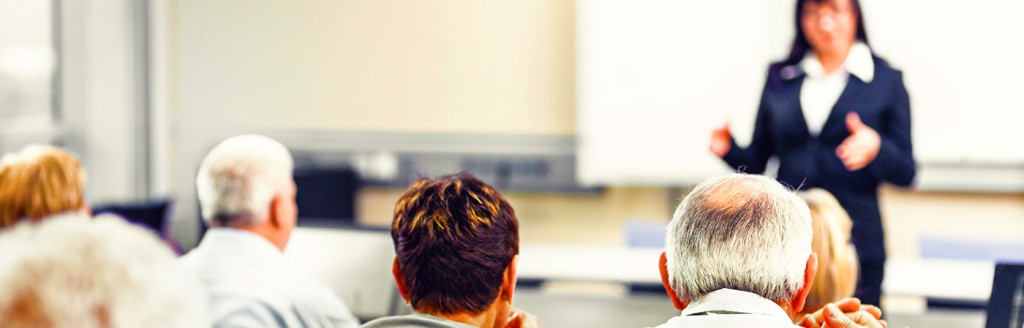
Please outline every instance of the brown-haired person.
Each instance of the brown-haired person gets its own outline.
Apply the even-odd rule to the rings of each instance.
[[[414,314],[381,318],[363,325],[370,328],[418,327],[540,327],[535,317],[516,310],[511,304],[516,283],[516,265],[519,248],[518,222],[513,209],[498,191],[469,174],[463,173],[434,179],[422,178],[411,185],[396,202],[391,230],[396,253],[393,271],[400,294],[412,307]]]
[[[37,221],[55,214],[80,211],[89,212],[89,208],[84,199],[83,192],[85,176],[81,164],[70,154],[60,149],[51,146],[31,145],[16,153],[8,154],[0,158],[0,229],[10,226],[21,220],[30,220]]]
[[[834,303],[847,298],[853,297],[857,281],[858,271],[857,253],[851,242],[851,234],[852,222],[849,216],[832,194],[823,189],[815,188],[797,194],[807,203],[810,210],[813,231],[812,250],[818,257],[818,264],[817,273],[805,303],[803,314],[810,314],[824,307],[829,303]]]

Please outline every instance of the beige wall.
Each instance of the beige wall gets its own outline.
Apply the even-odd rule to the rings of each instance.
[[[574,45],[574,1],[524,0],[477,1],[361,0],[342,1],[326,0],[279,1],[275,0],[167,0],[165,6],[166,29],[157,29],[162,37],[157,48],[167,55],[158,72],[165,73],[167,84],[155,94],[166,97],[157,107],[166,106],[167,125],[165,171],[156,181],[166,181],[173,199],[195,200],[192,180],[201,155],[226,133],[289,131],[293,132],[335,130],[370,132],[570,136],[575,132]],[[181,202],[175,207],[174,234],[188,248],[196,243],[196,210],[191,202]]]
[[[180,129],[212,125],[339,129],[369,131],[568,135],[574,133],[574,2],[539,0],[517,1],[470,1],[362,0],[351,1],[183,0],[171,2],[169,18],[172,80],[172,111]]]
[[[514,1],[471,1],[359,0],[355,1],[179,0],[168,4],[168,104],[173,129],[182,134],[208,126],[305,128],[395,132],[480,133],[540,135],[571,135],[575,133],[574,1],[542,0]],[[627,219],[667,219],[678,198],[665,188],[612,187],[595,194],[508,194],[521,219],[523,242],[567,242],[597,244],[623,244],[622,226]],[[918,236],[925,233],[957,235],[981,238],[1024,239],[1024,196],[1017,194],[986,194],[886,191],[882,199],[891,256],[916,256]],[[358,214],[362,222],[382,224],[389,220],[391,208],[400,190],[368,189],[361,193]],[[190,167],[182,175],[192,174]]]

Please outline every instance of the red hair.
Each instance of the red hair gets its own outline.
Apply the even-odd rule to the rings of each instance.
[[[47,216],[59,213],[83,209],[85,205],[83,193],[84,181],[84,170],[78,161],[70,154],[57,148],[46,146],[29,146],[19,153],[5,156],[0,161],[0,228],[11,225],[22,219],[39,220]]]

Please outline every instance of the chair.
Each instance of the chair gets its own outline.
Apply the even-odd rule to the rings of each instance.
[[[171,201],[166,199],[157,199],[144,202],[132,203],[111,203],[98,205],[92,208],[94,214],[113,214],[121,217],[132,223],[145,227],[157,234],[163,236],[166,234],[166,225]]]
[[[328,168],[317,167],[296,169],[293,175],[297,187],[296,201],[301,221],[306,218],[310,219],[340,221],[350,223],[354,222],[355,217],[356,197],[361,184],[358,174],[353,169],[346,167],[332,167]]]
[[[172,202],[168,199],[156,199],[143,202],[115,203],[101,204],[92,208],[94,215],[105,214],[113,214],[123,218],[129,222],[148,229],[155,233],[177,253],[181,254],[183,250],[178,242],[171,237],[168,225],[168,219]]]

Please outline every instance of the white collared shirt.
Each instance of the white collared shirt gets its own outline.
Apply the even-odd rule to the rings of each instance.
[[[280,250],[261,236],[246,231],[229,228],[211,228],[206,234],[198,247],[179,259],[179,263],[185,271],[195,275],[208,291],[214,327],[357,327],[360,323],[333,291],[299,272],[291,267]]]
[[[683,310],[680,316],[671,319],[656,328],[697,327],[782,327],[791,328],[795,326],[788,315],[778,304],[753,293],[730,289],[720,289],[705,295],[701,298],[693,301]]]
[[[873,80],[874,66],[870,48],[863,43],[857,42],[852,46],[842,67],[826,75],[824,68],[813,52],[809,52],[801,62],[801,68],[806,75],[801,88],[800,98],[803,114],[811,134],[816,136],[820,133],[836,103],[846,87],[850,73],[867,84]]]

